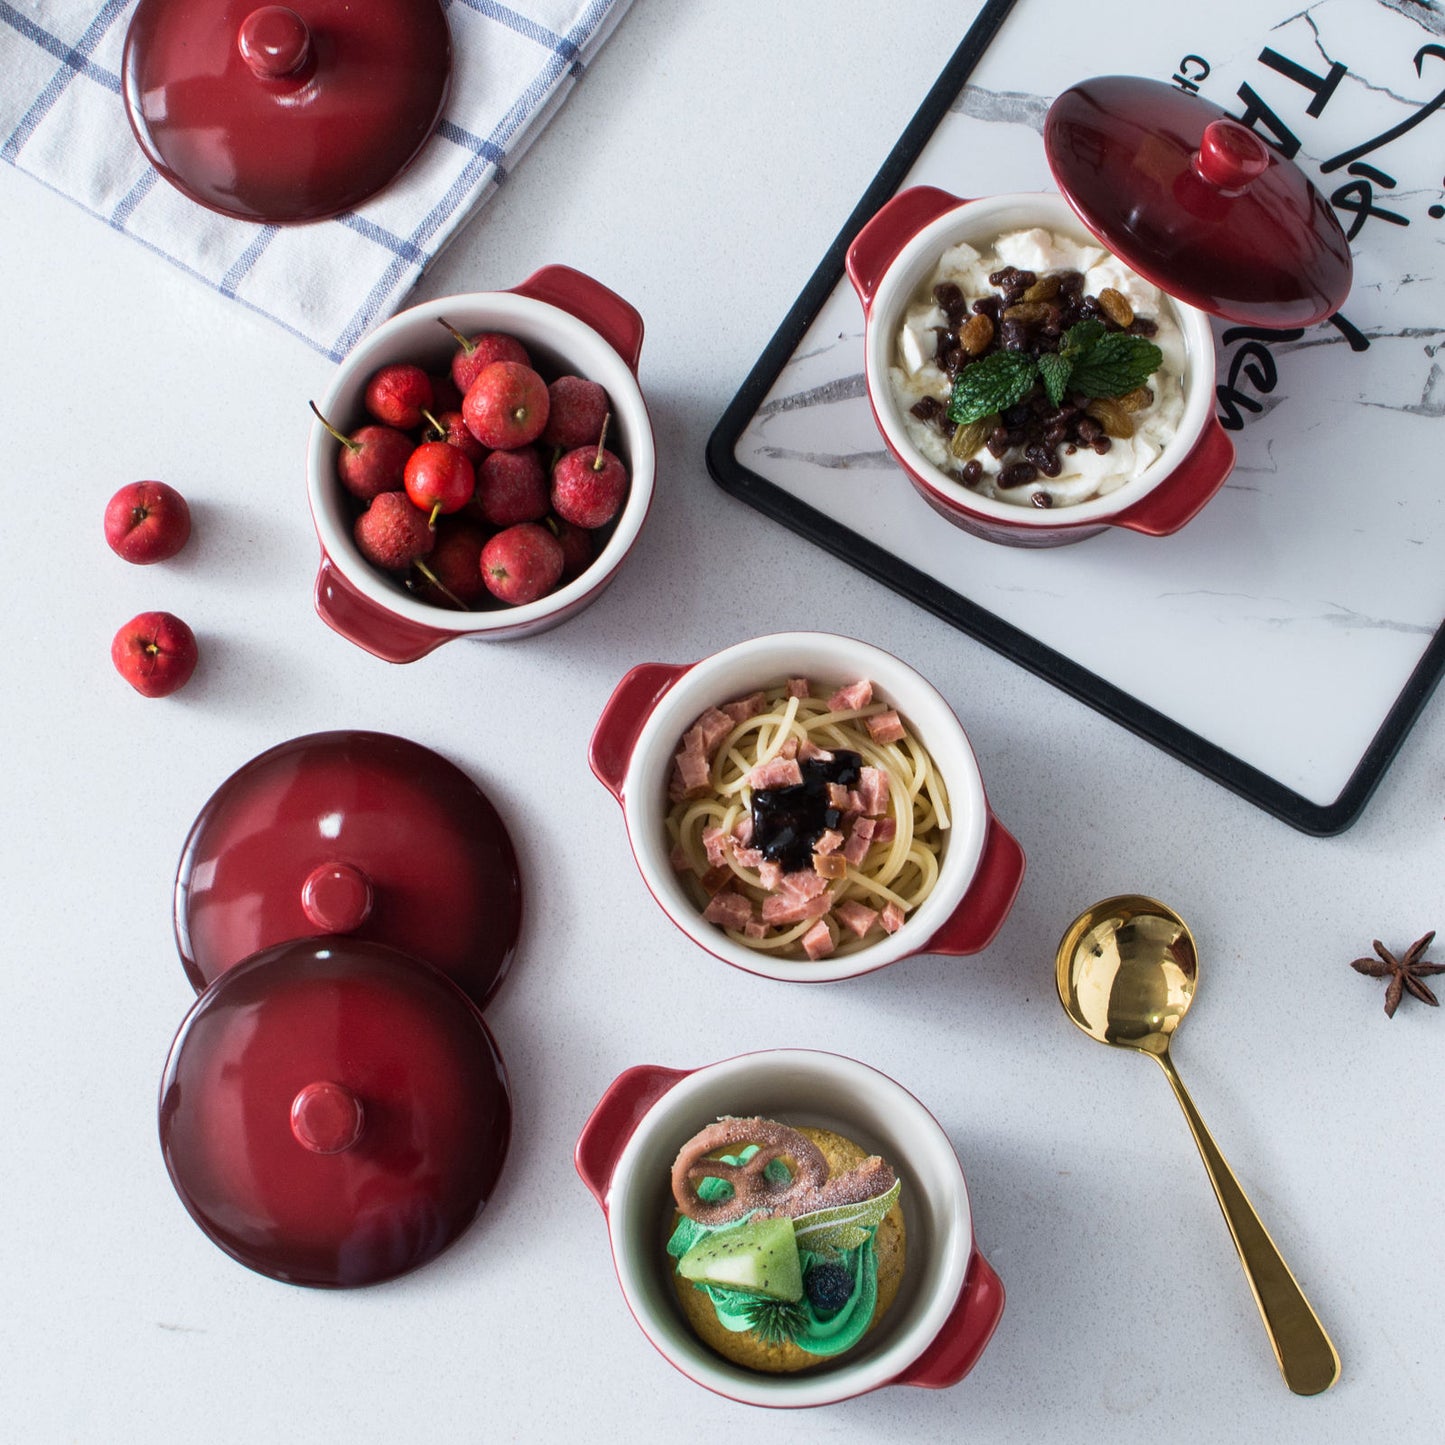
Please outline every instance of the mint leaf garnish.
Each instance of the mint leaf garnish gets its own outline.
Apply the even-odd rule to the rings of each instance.
[[[1107,329],[1102,322],[1095,320],[1085,320],[1072,325],[1064,334],[1060,352],[1071,360],[1076,360],[1087,352],[1099,339],[1108,334]]]
[[[1073,362],[1069,357],[1056,353],[1043,353],[1037,359],[1038,370],[1051,403],[1056,407],[1061,405],[1066,394],[1069,378],[1073,368]]]
[[[967,424],[1014,405],[1023,399],[1033,387],[1038,374],[1035,357],[1024,352],[1001,350],[965,366],[955,378],[947,413],[948,419],[956,424]]]
[[[1151,374],[1161,366],[1163,358],[1159,347],[1141,337],[1118,332],[1101,336],[1076,360],[1068,383],[1070,390],[1091,397],[1112,397],[1121,396],[1145,384]]]

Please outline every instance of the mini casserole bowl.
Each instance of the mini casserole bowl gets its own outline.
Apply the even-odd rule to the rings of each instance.
[[[604,1210],[616,1273],[625,1301],[644,1334],[668,1361],[695,1382],[738,1402],[779,1408],[832,1404],[893,1383],[938,1388],[954,1385],[972,1368],[995,1330],[1004,1306],[1003,1284],[976,1248],[969,1198],[961,1166],[944,1129],[914,1096],[886,1075],[851,1059],[823,1052],[782,1049],[747,1054],[689,1072],[647,1065],[626,1070],[609,1088],[581,1131],[574,1157],[579,1174]],[[668,1181],[674,1157],[693,1134],[722,1115],[758,1116],[835,1130],[886,1159],[901,1178],[908,1253],[903,1281],[892,1307],[853,1350],[793,1375],[773,1375],[751,1372],[714,1354],[690,1329],[677,1302],[665,1248],[675,1208]]]
[[[985,497],[935,466],[909,438],[889,377],[898,333],[908,305],[929,278],[945,250],[962,241],[985,253],[1002,234],[1039,226],[1083,245],[1104,246],[1084,227],[1061,194],[1051,193],[1008,194],[968,201],[928,186],[900,192],[866,224],[847,252],[847,272],[865,310],[864,375],[873,416],[886,445],[922,498],[950,523],[988,540],[1024,547],[1054,546],[1082,540],[1115,526],[1155,536],[1175,532],[1195,516],[1224,483],[1234,464],[1234,448],[1214,415],[1215,349],[1207,314],[1163,294],[1185,341],[1184,409],[1174,434],[1150,467],[1112,492],[1072,505],[1042,510]]]
[[[863,975],[917,953],[960,955],[976,953],[992,942],[1014,901],[1024,872],[1024,856],[1017,842],[991,813],[972,746],[951,707],[926,679],[891,654],[865,643],[834,634],[801,632],[770,635],[743,642],[692,665],[643,664],[625,675],[606,704],[591,741],[589,759],[593,772],[621,803],[630,845],[645,883],[662,909],[687,936],[713,955],[748,972],[785,981],[828,982]],[[704,919],[670,862],[671,845],[665,825],[671,764],[684,734],[704,710],[798,675],[827,688],[869,678],[877,696],[897,708],[931,756],[947,787],[952,817],[935,886],[896,933],[882,935],[855,952],[815,960],[778,958],[733,941],[721,928]]]
[[[631,478],[627,499],[601,551],[581,575],[531,604],[465,612],[429,605],[363,558],[353,539],[354,503],[336,477],[337,442],[318,421],[312,425],[307,465],[310,506],[322,553],[315,589],[316,610],[329,626],[364,649],[390,662],[411,662],[457,636],[487,640],[527,636],[557,625],[592,603],[610,582],[637,538],[650,506],[655,478],[655,449],[649,414],[635,375],[643,336],[642,319],[628,303],[592,279],[565,266],[542,268],[513,290],[446,297],[420,304],[386,321],[342,362],[319,410],[347,434],[364,421],[362,397],[368,378],[383,364],[411,361],[433,372],[446,372],[456,345],[439,321],[441,317],[468,336],[487,329],[507,333],[521,341],[547,380],[572,372],[603,386],[613,409],[607,444],[626,464]]]

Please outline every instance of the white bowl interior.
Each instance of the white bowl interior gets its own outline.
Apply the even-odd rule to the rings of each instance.
[[[1207,315],[1167,296],[1163,298],[1183,333],[1187,356],[1183,412],[1176,433],[1157,460],[1142,475],[1109,494],[1055,510],[1040,510],[981,496],[936,467],[916,447],[908,436],[889,378],[897,332],[907,306],[934,271],[941,253],[961,241],[985,251],[1003,233],[1040,226],[1082,244],[1099,245],[1059,194],[1046,192],[985,197],[949,212],[923,228],[903,248],[878,283],[865,332],[865,373],[879,423],[889,443],[933,489],[977,514],[1026,527],[1045,528],[1106,519],[1139,500],[1172,473],[1194,445],[1212,412],[1215,365],[1212,333]]]
[[[987,828],[987,807],[977,760],[958,719],[942,696],[916,671],[887,652],[857,640],[827,633],[786,633],[749,640],[703,660],[682,677],[662,699],[640,733],[624,779],[623,795],[628,831],[638,865],[650,890],[675,922],[704,949],[747,970],[782,980],[831,981],[857,976],[919,950],[932,937],[965,894],[977,868]],[[670,845],[664,822],[670,806],[667,794],[672,762],[685,731],[707,707],[729,701],[793,676],[832,688],[867,677],[874,683],[875,695],[898,709],[931,755],[947,786],[952,816],[934,889],[899,931],[850,954],[816,960],[777,958],[732,942],[721,929],[704,920],[669,861]]]
[[[758,1404],[807,1407],[846,1398],[891,1381],[932,1343],[957,1300],[972,1249],[971,1211],[961,1168],[947,1134],[917,1099],[888,1077],[856,1061],[831,1054],[799,1050],[777,1050],[742,1056],[699,1070],[679,1082],[643,1119],[619,1158],[608,1199],[609,1233],[621,1288],[638,1324],[666,1357],[693,1379],[736,1400]],[[768,1375],[746,1370],[718,1357],[691,1332],[677,1301],[665,1245],[674,1225],[675,1207],[669,1185],[671,1166],[684,1142],[726,1113],[830,1129],[883,1156],[901,1178],[907,1252],[904,1279],[894,1304],[878,1326],[850,1353],[791,1375]]]
[[[330,422],[347,432],[366,421],[362,400],[366,382],[377,368],[391,362],[413,362],[432,372],[445,372],[457,345],[438,321],[443,317],[465,335],[492,329],[518,337],[549,379],[569,371],[603,385],[613,406],[608,446],[622,457],[632,478],[628,499],[604,548],[580,577],[531,604],[463,614],[427,604],[363,559],[352,538],[354,503],[334,476],[338,444],[319,423],[313,423],[308,456],[308,484],[312,510],[322,547],[352,585],[386,610],[441,631],[467,633],[517,627],[557,611],[593,590],[622,560],[641,528],[652,494],[655,472],[654,441],[646,406],[635,377],[617,352],[591,327],[554,305],[501,291],[439,298],[398,314],[375,331],[342,362],[320,408]]]

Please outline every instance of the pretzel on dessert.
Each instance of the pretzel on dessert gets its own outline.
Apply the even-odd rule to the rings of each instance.
[[[829,1166],[821,1150],[802,1133],[774,1121],[757,1118],[742,1119],[727,1117],[707,1127],[684,1145],[672,1169],[672,1192],[681,1213],[698,1223],[713,1227],[732,1223],[755,1211],[794,1214],[788,1204],[797,1196],[815,1197],[828,1180]],[[700,1198],[696,1187],[707,1177],[723,1179],[733,1187],[729,1198],[711,1201]],[[751,1144],[759,1147],[746,1164],[734,1165],[708,1155],[720,1152],[734,1153]],[[766,1167],[780,1157],[791,1162],[791,1178],[785,1181],[767,1178]]]

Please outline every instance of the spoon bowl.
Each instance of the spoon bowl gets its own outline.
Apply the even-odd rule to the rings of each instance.
[[[1153,899],[1135,894],[1106,899],[1083,912],[1066,931],[1056,953],[1056,983],[1061,1003],[1072,1022],[1097,1041],[1146,1053],[1156,1060],[1167,1077],[1188,1122],[1237,1251],[1286,1384],[1296,1394],[1311,1395],[1327,1390],[1340,1375],[1340,1361],[1336,1350],[1196,1110],[1168,1054],[1172,1036],[1195,996],[1198,983],[1197,949],[1189,928],[1173,910]]]

